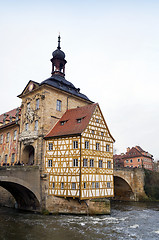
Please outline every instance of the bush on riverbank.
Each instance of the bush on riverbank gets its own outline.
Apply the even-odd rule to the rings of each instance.
[[[157,172],[155,172],[148,170],[145,169],[145,184],[144,189],[147,196],[152,200],[159,200],[159,173]]]

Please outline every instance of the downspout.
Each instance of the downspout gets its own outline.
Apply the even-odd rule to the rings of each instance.
[[[81,134],[80,137],[80,167],[79,180],[79,198],[81,201],[81,161],[82,163],[81,158]]]

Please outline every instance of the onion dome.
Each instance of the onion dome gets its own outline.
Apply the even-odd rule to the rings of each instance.
[[[58,46],[56,50],[52,53],[53,58],[57,58],[62,60],[65,59],[65,53],[64,52],[59,49],[61,49],[60,44],[60,35],[58,38]]]

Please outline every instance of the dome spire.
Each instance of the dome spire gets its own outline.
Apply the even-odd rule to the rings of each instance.
[[[61,37],[60,38],[60,34],[59,32],[58,41],[58,47],[56,47],[60,50],[61,49],[60,45],[60,41]]]
[[[52,65],[52,76],[55,75],[59,75],[63,77],[65,76],[65,65],[67,62],[65,59],[65,54],[61,49],[60,42],[61,38],[59,33],[58,40],[58,46],[56,50],[52,53],[53,58],[51,59]]]

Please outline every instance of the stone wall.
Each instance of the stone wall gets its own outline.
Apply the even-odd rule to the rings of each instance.
[[[106,214],[110,214],[110,201],[106,199],[101,199],[85,200],[79,201],[78,199],[66,198],[52,196],[48,196],[47,199],[46,209],[51,213],[56,214],[70,214],[91,215]]]
[[[4,188],[0,187],[0,206],[2,206],[14,208],[15,206],[16,201],[15,200],[13,196],[6,190]]]

